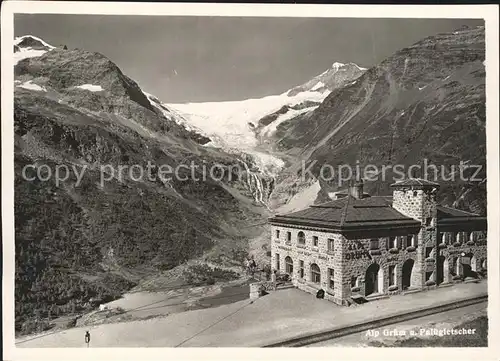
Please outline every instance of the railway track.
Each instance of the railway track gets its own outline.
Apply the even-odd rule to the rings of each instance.
[[[423,317],[448,311],[488,301],[488,295],[483,295],[472,298],[447,303],[427,308],[412,311],[396,315],[386,317],[376,320],[358,323],[353,325],[335,328],[329,330],[318,332],[308,334],[265,345],[262,347],[300,347],[349,335],[402,322],[417,318]]]

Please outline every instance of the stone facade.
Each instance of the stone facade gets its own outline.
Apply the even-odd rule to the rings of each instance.
[[[437,216],[435,193],[435,189],[428,187],[422,187],[422,189],[411,187],[403,187],[400,189],[395,189],[393,193],[393,207],[401,213],[409,217],[417,220],[421,222],[421,229],[418,238],[420,242],[417,248],[415,264],[415,268],[412,273],[412,285],[419,287],[426,286],[432,286],[432,280],[428,278],[429,272],[433,272],[435,264],[430,260],[426,260],[429,252],[428,248],[437,246],[436,232]]]
[[[395,189],[392,207],[404,215],[421,222],[420,229],[388,228],[376,233],[366,232],[356,233],[355,239],[347,233],[312,226],[282,224],[272,223],[271,258],[271,267],[282,273],[290,274],[293,284],[298,288],[314,294],[321,289],[325,291],[325,298],[342,305],[353,303],[353,298],[403,293],[407,290],[437,287],[442,284],[461,281],[467,277],[476,277],[486,271],[486,262],[487,252],[485,231],[466,224],[440,229],[438,224],[435,192],[430,186],[422,189]]]
[[[340,269],[341,259],[341,253],[334,250],[341,250],[342,244],[342,236],[336,233],[331,233],[306,228],[279,226],[272,226],[271,265],[273,269],[290,274],[293,284],[297,287],[309,292],[316,292],[321,289],[325,290],[326,298],[335,299],[335,295],[341,295],[341,287],[342,281],[340,271],[333,274],[334,283],[334,288],[330,287],[330,280],[329,269]],[[320,283],[314,282],[311,266],[315,264],[320,268]],[[287,268],[287,261],[292,260],[292,273]],[[333,250],[329,250],[328,242],[333,243]],[[340,298],[334,302],[341,302]]]

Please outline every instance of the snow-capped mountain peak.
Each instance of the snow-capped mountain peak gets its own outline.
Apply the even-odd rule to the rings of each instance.
[[[47,52],[56,48],[43,40],[35,36],[31,35],[25,35],[14,39],[14,65],[23,59],[37,57],[41,56]]]
[[[345,66],[345,64],[343,63],[337,62],[335,62],[333,63],[331,68],[337,70],[341,69],[340,68]]]
[[[325,98],[329,95],[331,91],[346,85],[356,79],[363,74],[364,69],[353,63],[346,64],[335,62],[332,67],[303,84],[277,95],[267,96],[262,98],[237,101],[210,102],[166,105],[169,109],[175,109],[192,125],[202,131],[204,135],[212,139],[211,145],[226,148],[233,148],[244,149],[248,152],[258,146],[259,141],[256,137],[265,136],[270,136],[275,132],[278,125],[297,116],[314,111]]]
[[[32,35],[24,35],[26,36],[16,37],[13,44],[19,47],[32,47],[39,46],[46,47],[50,49],[54,49],[55,47],[51,45],[44,41],[44,40]]]
[[[348,63],[346,64],[338,62],[334,62],[331,67],[322,73],[314,77],[307,82],[291,89],[288,93],[289,96],[294,96],[301,92],[308,91],[313,91],[325,93],[325,98],[332,90],[343,87],[363,74],[366,69],[361,67],[354,63]]]
[[[346,63],[334,62],[331,67],[331,69],[333,69],[337,71],[351,67],[355,67],[359,69],[364,71],[368,69],[360,66],[352,62],[345,64]]]

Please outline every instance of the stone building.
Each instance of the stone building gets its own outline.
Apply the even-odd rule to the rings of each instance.
[[[321,288],[325,293],[325,298],[338,304],[347,305],[363,299],[371,299],[397,293],[405,293],[486,276],[486,259],[487,255],[486,236],[486,217],[436,204],[437,183],[412,178],[392,184],[393,196],[370,196],[363,192],[362,180],[351,186],[346,196],[323,204],[315,205],[303,210],[284,215],[277,215],[269,219],[271,226],[271,257],[272,267],[281,273],[289,273],[295,286],[305,291],[316,294]]]

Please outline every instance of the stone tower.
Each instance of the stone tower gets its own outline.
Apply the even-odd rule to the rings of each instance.
[[[435,273],[437,258],[437,219],[436,194],[440,184],[421,179],[412,178],[392,184],[393,192],[393,200],[392,204],[393,208],[405,215],[421,222],[421,226],[418,236],[417,243],[415,264],[412,272],[411,283],[412,287],[421,287],[435,284]]]

